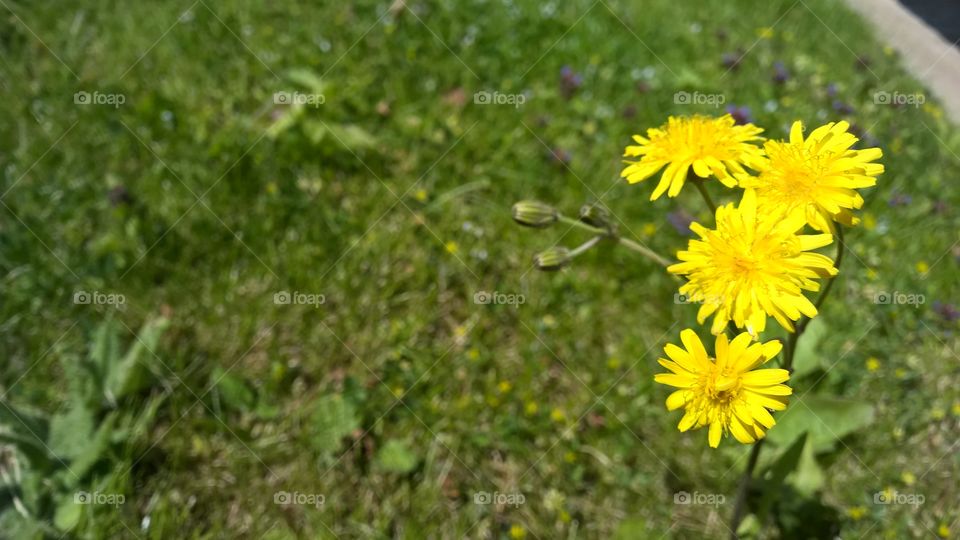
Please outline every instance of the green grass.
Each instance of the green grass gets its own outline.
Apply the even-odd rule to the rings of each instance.
[[[865,225],[848,232],[849,252],[833,295],[822,314],[825,330],[816,350],[824,362],[794,387],[872,403],[875,420],[819,457],[828,474],[813,499],[837,511],[841,537],[928,537],[957,520],[958,327],[932,310],[933,301],[956,304],[960,137],[934,103],[898,109],[874,104],[874,91],[924,92],[853,15],[824,0],[710,3],[594,1],[413,3],[408,11],[387,13],[387,2],[336,3],[307,7],[291,1],[198,3],[177,23],[188,2],[132,4],[88,0],[68,11],[54,3],[6,1],[0,20],[2,205],[0,209],[0,312],[3,400],[53,413],[64,407],[70,365],[86,355],[94,331],[105,320],[118,319],[126,345],[146,320],[164,314],[172,322],[149,363],[154,383],[120,405],[136,413],[150,398],[163,400],[144,436],[115,441],[86,488],[126,494],[121,507],[87,506],[71,536],[437,538],[506,537],[519,526],[532,538],[722,537],[746,449],[730,441],[711,451],[704,432],[681,434],[652,380],[659,349],[694,322],[694,308],[673,303],[674,284],[661,270],[629,251],[602,245],[559,274],[533,271],[530,255],[554,244],[575,246],[587,237],[565,226],[531,232],[510,221],[509,206],[519,199],[540,198],[570,213],[599,196],[617,218],[622,232],[669,256],[687,242],[665,219],[668,212],[684,209],[706,223],[711,219],[693,190],[650,204],[650,183],[630,186],[618,179],[621,153],[630,135],[663,122],[668,114],[713,113],[715,108],[675,105],[675,91],[722,93],[728,103],[749,106],[769,137],[782,137],[795,118],[813,125],[845,117],[867,131],[884,148],[886,173],[865,195]],[[326,101],[297,126],[274,137],[264,135],[276,115],[273,93],[301,89],[288,73],[303,69],[323,78]],[[888,487],[927,498],[921,507],[874,505],[872,494]],[[124,294],[126,309],[72,303],[78,290]],[[473,93],[483,90],[528,96],[521,107],[474,105]],[[477,492],[523,493],[527,502],[515,508],[473,504]],[[926,295],[920,308],[873,304],[878,290]],[[727,495],[721,507],[674,505],[680,490]],[[76,91],[124,94],[120,107],[73,104]],[[325,495],[323,507],[273,504],[277,491]],[[274,304],[279,290],[325,295],[320,307]],[[519,307],[474,304],[478,290],[525,295]],[[568,64],[584,81],[569,101],[560,93],[560,69]],[[854,112],[846,117],[833,109],[826,88],[831,81]],[[792,74],[785,86],[772,83],[773,62],[783,61]],[[740,68],[727,72],[720,55],[745,50]],[[107,192],[124,185],[133,202],[112,206]],[[568,167],[548,158],[551,148],[570,152]],[[307,124],[335,130],[314,143]],[[907,206],[887,204],[897,192],[913,197]],[[737,192],[714,190],[714,198],[732,201]],[[879,359],[879,370],[864,368],[868,357]]]

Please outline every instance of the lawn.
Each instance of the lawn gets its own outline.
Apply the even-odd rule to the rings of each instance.
[[[663,346],[695,323],[695,309],[675,302],[676,281],[638,254],[605,242],[560,272],[538,272],[531,255],[552,245],[576,246],[590,237],[567,224],[537,231],[516,226],[509,210],[518,199],[540,199],[574,216],[582,204],[602,201],[624,235],[670,257],[688,241],[687,219],[709,224],[713,217],[693,189],[650,203],[650,182],[630,186],[619,177],[629,137],[678,114],[722,114],[727,106],[745,107],[770,138],[786,137],[794,119],[813,125],[847,119],[866,145],[882,147],[886,171],[864,195],[863,224],[846,232],[847,255],[794,384],[801,398],[838,399],[865,418],[856,429],[814,428],[819,438],[773,511],[743,535],[757,537],[925,538],[960,534],[960,411],[958,309],[960,134],[893,53],[853,15],[830,0],[686,2],[460,0],[456,2],[264,2],[252,0],[124,3],[88,0],[72,3],[0,1],[0,167],[0,351],[0,538],[327,538],[725,538],[734,494],[749,448],[730,441],[712,450],[703,431],[679,433],[679,413],[665,411],[666,388],[652,381]],[[923,504],[877,504],[877,493],[922,496]],[[876,93],[924,98],[923,105],[890,106]],[[682,492],[712,496],[716,504],[677,504]],[[718,202],[735,201],[736,191],[709,186]],[[883,303],[883,293],[917,301]]]

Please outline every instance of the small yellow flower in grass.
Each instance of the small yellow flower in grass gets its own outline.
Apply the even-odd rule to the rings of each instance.
[[[655,382],[679,388],[666,399],[667,410],[685,409],[685,413],[678,426],[680,431],[709,426],[708,441],[710,446],[717,448],[724,433],[731,433],[741,443],[748,444],[764,438],[765,430],[775,426],[775,420],[768,410],[780,411],[785,409],[792,390],[784,384],[790,377],[786,369],[756,369],[778,354],[782,347],[781,342],[753,343],[750,335],[746,333],[739,334],[731,343],[724,333],[716,337],[715,356],[709,356],[696,333],[689,328],[679,334],[685,349],[669,343],[664,350],[670,360],[660,358],[659,363],[672,372],[655,375]]]
[[[866,507],[862,506],[857,506],[848,508],[847,511],[848,516],[855,521],[858,521],[864,517],[867,513]]]
[[[414,195],[415,199],[420,202],[424,202],[427,200],[428,196],[428,192],[424,189],[421,188],[416,191]]]
[[[951,411],[954,416],[960,416],[960,402],[954,402],[952,406]]]
[[[510,537],[517,540],[521,540],[526,538],[526,531],[524,527],[517,524],[513,524],[510,529]]]
[[[871,357],[866,360],[865,364],[868,371],[875,372],[880,368],[880,363],[878,359],[874,357]]]
[[[755,177],[743,176],[738,178],[741,188],[755,188],[762,207],[774,208],[783,213],[797,213],[805,218],[806,222],[821,232],[832,230],[834,220],[850,226],[860,221],[852,215],[852,210],[861,208],[864,201],[855,189],[874,186],[878,175],[884,172],[883,164],[871,163],[883,156],[880,148],[857,150],[851,148],[859,139],[848,131],[849,124],[843,121],[824,125],[816,129],[804,140],[802,122],[797,121],[793,124],[788,141],[767,141],[763,147],[767,157],[759,166],[760,174]]]
[[[527,401],[524,408],[526,416],[533,416],[537,414],[539,410],[539,407],[537,403],[533,401]]]
[[[920,261],[915,264],[916,271],[920,274],[924,274],[928,273],[929,269],[929,264],[924,261]]]
[[[457,242],[453,241],[449,241],[445,243],[445,248],[448,253],[452,254],[456,254],[459,250],[459,246]]]
[[[566,415],[563,410],[557,408],[552,409],[550,417],[554,422],[561,423],[566,420]]]
[[[951,531],[946,523],[941,523],[938,528],[938,535],[942,538],[949,538]]]
[[[757,36],[762,39],[772,39],[775,33],[774,29],[771,27],[762,27],[757,29]]]
[[[512,384],[508,381],[504,380],[506,381],[501,381],[498,385],[498,390],[502,393],[508,393],[510,392],[512,388]]]
[[[752,142],[762,140],[759,135],[763,130],[751,124],[738,126],[730,114],[718,118],[701,116],[685,117],[670,117],[666,125],[647,130],[647,137],[634,135],[633,139],[639,145],[626,147],[624,157],[640,157],[639,161],[629,162],[621,174],[631,184],[645,180],[666,167],[650,199],[655,200],[665,192],[670,198],[678,195],[691,169],[699,178],[715,177],[728,187],[735,187],[737,183],[733,175],[746,175],[744,165],[755,169],[755,164],[762,162],[762,150]]]
[[[828,245],[834,240],[831,234],[805,235],[794,234],[804,225],[803,217],[798,215],[781,218],[758,213],[755,190],[747,189],[737,209],[731,204],[718,208],[716,214],[716,230],[709,230],[695,222],[690,227],[701,239],[690,240],[686,251],[680,251],[677,256],[683,262],[669,266],[668,272],[687,276],[689,282],[680,287],[679,292],[695,303],[702,303],[697,316],[701,325],[709,316],[714,315],[712,334],[721,334],[731,319],[738,328],[746,328],[753,336],[765,330],[767,315],[772,316],[785,328],[793,332],[793,323],[803,315],[813,318],[818,310],[803,294],[803,290],[818,291],[820,287],[815,278],[836,275],[837,271],[829,257],[808,251]]]
[[[916,476],[912,473],[908,471],[902,473],[901,478],[905,485],[910,486],[914,485],[916,481]]]

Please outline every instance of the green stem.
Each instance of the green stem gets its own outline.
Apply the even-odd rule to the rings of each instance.
[[[557,218],[562,222],[567,223],[600,236],[607,237],[619,243],[625,247],[639,253],[652,260],[663,267],[667,267],[674,263],[634,241],[615,234],[608,230],[595,227],[564,215],[561,215]]]
[[[736,532],[742,520],[746,507],[746,500],[753,473],[757,463],[763,439],[761,439],[755,443],[750,455],[747,467],[738,487],[731,526],[731,539],[736,540],[738,537]],[[796,327],[795,332],[789,335],[785,352],[783,368],[792,372],[796,346],[800,337],[807,327],[811,319],[803,317]],[[843,231],[842,225],[837,225],[837,252],[834,266],[839,270],[842,262],[844,252]],[[835,275],[826,284],[814,304],[818,311],[829,294],[836,279]]]
[[[800,337],[805,330],[812,319],[804,317],[796,324],[796,331],[789,336],[784,358],[784,363],[783,368],[792,372],[792,369],[797,343]],[[838,271],[841,265],[845,248],[843,238],[843,230],[842,225],[837,225],[837,252],[834,265]],[[829,294],[836,280],[836,275],[826,283],[814,304],[815,308],[819,311],[820,308]]]
[[[710,210],[715,216],[717,207],[710,196],[706,188],[704,179],[690,175],[688,178],[697,188]]]
[[[730,530],[731,534],[730,539],[735,540],[739,538],[736,532],[742,521],[746,507],[746,500],[748,495],[753,472],[756,467],[764,439],[759,439],[753,446],[748,461],[747,467],[738,486]]]

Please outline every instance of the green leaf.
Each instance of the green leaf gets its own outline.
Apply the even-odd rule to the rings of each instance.
[[[83,513],[83,505],[76,503],[71,495],[61,499],[57,505],[54,516],[54,525],[61,531],[67,532],[74,528],[78,524]]]
[[[820,318],[814,318],[808,324],[804,332],[798,340],[794,354],[793,369],[793,377],[800,377],[825,366],[823,357],[817,350],[820,343],[827,333],[827,327],[825,322]]]
[[[93,413],[83,405],[73,404],[67,412],[54,415],[51,421],[48,446],[53,453],[63,459],[71,460],[87,451],[93,440],[95,425]]]
[[[145,382],[144,370],[146,365],[152,364],[157,361],[156,353],[160,338],[170,322],[164,318],[158,318],[148,321],[142,328],[124,357],[118,361],[109,365],[106,372],[106,382],[105,387],[108,400],[114,402],[133,392],[142,388]]]
[[[814,453],[832,450],[837,440],[872,423],[874,416],[874,409],[870,403],[822,396],[808,396],[801,399],[794,399],[787,410],[777,416],[777,424],[768,432],[767,439],[776,445],[788,445],[804,433],[809,433],[808,439],[813,446]]]
[[[226,371],[218,367],[211,374],[211,382],[216,384],[216,389],[223,405],[228,408],[240,411],[248,411],[252,409],[256,401],[256,395],[254,389],[241,377]]]
[[[303,68],[289,70],[286,75],[289,80],[315,93],[322,94],[326,86],[321,77],[311,70]]]
[[[404,442],[397,440],[389,440],[377,453],[376,461],[377,465],[385,471],[404,474],[410,472],[416,467],[419,460]]]
[[[348,435],[360,425],[355,408],[352,403],[346,400],[340,395],[330,395],[319,398],[314,406],[310,419],[314,432],[311,442],[316,450],[322,453],[330,452],[340,447],[342,439]]]
[[[81,449],[77,451],[69,466],[71,480],[76,481],[85,476],[88,472],[101,458],[110,445],[114,429],[119,413],[113,412],[106,417],[100,424],[90,442]]]
[[[797,469],[787,480],[796,488],[798,492],[808,497],[811,497],[822,488],[825,482],[825,477],[823,471],[817,462],[812,443],[808,442],[804,447],[800,457]]]

